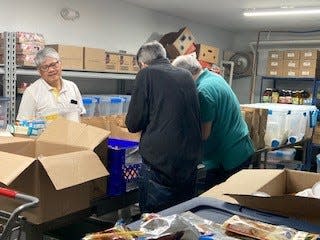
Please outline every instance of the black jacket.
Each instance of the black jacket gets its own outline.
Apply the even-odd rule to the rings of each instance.
[[[197,165],[200,161],[201,143],[201,130],[199,110],[199,104],[195,84],[190,73],[184,69],[173,67],[167,59],[158,59],[153,61],[150,65],[139,72],[136,77],[136,83],[129,107],[128,113],[126,119],[126,124],[130,132],[137,132],[142,131],[140,143],[140,152],[146,164],[148,164],[155,170],[159,171],[167,177],[173,183],[186,181],[195,170]]]

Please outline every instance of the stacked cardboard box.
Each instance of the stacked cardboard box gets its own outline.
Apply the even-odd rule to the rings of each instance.
[[[186,54],[189,50],[190,47],[194,48],[195,39],[191,31],[187,27],[183,27],[185,28],[181,28],[178,32],[171,32],[166,34],[161,38],[159,42],[164,46],[170,59],[175,59],[177,56]]]
[[[299,75],[299,71],[300,65],[299,67],[300,59],[300,51],[298,50],[286,50],[285,52],[284,50],[284,55],[283,72],[283,76],[286,77],[298,77]]]
[[[204,67],[211,68],[212,64],[217,64],[218,62],[219,49],[213,46],[211,46],[203,44],[196,44],[196,52],[197,58],[202,66]]]
[[[319,77],[320,75],[320,51],[316,49],[308,49],[304,50],[301,50],[300,55],[300,63],[299,76],[304,77]]]
[[[281,51],[275,50],[277,51],[269,51],[268,57],[267,70],[266,75],[274,77],[306,77],[315,78],[320,76],[320,51],[316,49],[305,49],[301,50],[297,49],[290,49],[292,50]]]
[[[266,74],[267,76],[276,77],[282,77],[283,75],[283,62],[284,52],[282,51],[269,51],[268,55],[267,70]]]
[[[20,32],[16,32],[16,64],[26,66],[35,66],[34,59],[36,54],[39,50],[43,49],[45,45],[45,41],[43,35],[38,33]],[[0,34],[0,63],[4,63],[4,50],[5,46],[4,39],[4,34]]]
[[[249,130],[250,136],[254,144],[255,148],[256,149],[260,149],[265,147],[265,143],[264,139],[266,131],[267,120],[268,114],[268,110],[266,109],[241,106],[241,111],[244,118],[247,124]]]
[[[53,48],[59,53],[62,64],[63,69],[78,70],[84,69],[83,68],[83,47],[68,45],[55,44],[53,45],[47,45],[47,47],[51,47]]]
[[[105,57],[106,59],[105,50],[103,50],[105,49],[84,47],[83,50],[83,58],[84,56],[83,63],[83,68],[84,70],[97,71],[105,71],[106,68]]]

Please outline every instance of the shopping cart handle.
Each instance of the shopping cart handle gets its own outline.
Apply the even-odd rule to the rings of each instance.
[[[9,189],[5,188],[1,188],[0,186],[0,196],[5,196],[11,198],[15,198],[17,193],[16,191]]]

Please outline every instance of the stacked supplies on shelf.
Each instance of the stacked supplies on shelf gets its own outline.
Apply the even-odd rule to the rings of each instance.
[[[86,108],[86,113],[84,116],[88,117],[99,116],[117,115],[126,114],[128,110],[129,104],[131,99],[131,95],[82,95],[84,107]]]
[[[43,35],[38,33],[22,32],[16,32],[16,64],[26,66],[33,66],[35,65],[34,60],[36,54],[39,50],[43,49],[45,45],[45,41]],[[4,40],[5,36],[3,32],[1,35],[0,33],[0,62],[4,64],[4,54],[5,44]]]

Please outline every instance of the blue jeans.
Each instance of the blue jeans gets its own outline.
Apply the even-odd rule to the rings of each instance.
[[[202,191],[206,191],[215,186],[225,181],[234,174],[238,172],[243,169],[247,169],[251,163],[252,157],[251,155],[248,159],[239,166],[233,169],[227,171],[222,168],[216,169],[211,169],[206,171],[206,177],[205,182],[203,187],[200,186],[200,187]]]
[[[153,169],[149,166],[143,163],[139,172],[138,182],[139,190],[139,204],[141,213],[145,213],[158,212],[162,210],[192,198],[195,196],[195,183],[196,175],[192,176],[188,182],[183,184],[174,184],[170,179],[159,172]]]

